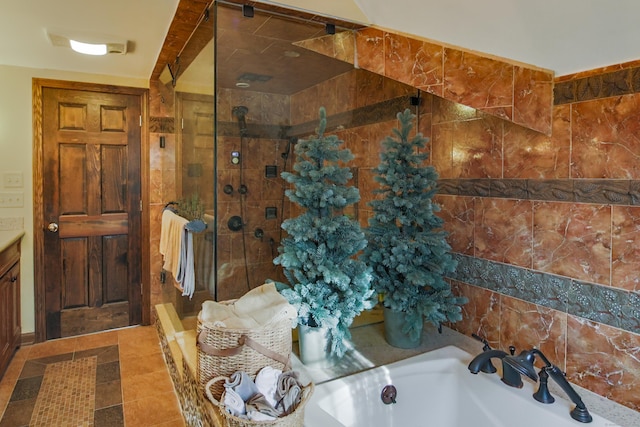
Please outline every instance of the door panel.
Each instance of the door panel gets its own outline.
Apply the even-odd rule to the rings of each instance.
[[[139,118],[141,113],[140,96],[53,88],[43,88],[43,145],[44,167],[43,173],[44,191],[43,224],[58,224],[44,234],[45,303],[47,339],[99,331],[139,323],[141,318],[140,295],[141,278],[140,165],[141,132]]]

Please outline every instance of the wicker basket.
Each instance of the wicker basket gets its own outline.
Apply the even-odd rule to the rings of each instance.
[[[243,371],[254,377],[261,368],[268,366],[283,371],[288,370],[290,365],[290,356],[292,348],[291,321],[287,319],[276,323],[273,327],[260,329],[234,329],[219,327],[203,323],[199,313],[197,326],[198,342],[197,374],[200,386],[203,390],[207,383],[213,378],[221,376],[230,376],[237,371]],[[212,388],[211,392],[216,399],[220,399],[223,389],[223,384],[217,383]]]
[[[216,398],[212,395],[212,390],[218,383],[224,389],[224,381],[228,380],[228,377],[220,376],[210,380],[205,387],[206,394],[210,401],[218,407],[225,422],[224,427],[304,427],[304,407],[309,400],[314,390],[314,386],[312,382],[302,388],[302,397],[300,402],[294,411],[286,416],[280,417],[272,421],[256,421],[240,418],[230,414],[225,410],[225,406],[222,402],[224,397]]]

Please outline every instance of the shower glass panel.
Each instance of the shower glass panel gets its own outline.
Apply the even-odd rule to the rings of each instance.
[[[203,299],[233,300],[268,280],[285,281],[280,266],[273,265],[283,233],[281,226],[283,220],[299,214],[297,206],[291,204],[284,194],[289,185],[280,176],[283,171],[292,171],[297,141],[314,135],[318,126],[319,108],[325,107],[328,119],[327,134],[336,134],[356,157],[349,165],[353,173],[352,185],[359,186],[362,200],[345,213],[357,218],[364,227],[370,214],[368,203],[376,186],[372,171],[379,163],[380,142],[397,125],[396,114],[408,107],[428,115],[427,107],[417,105],[418,91],[411,87],[300,46],[300,42],[330,37],[324,23],[317,19],[303,19],[304,13],[279,8],[270,12],[255,7],[251,14],[235,3],[215,2],[200,37],[196,31],[184,51],[189,53],[191,44],[200,50],[179,78],[176,93],[177,165],[176,183],[183,198],[193,197],[200,203],[208,226],[202,238],[196,274],[197,291],[192,301],[182,301],[181,315],[197,314]],[[336,25],[336,33],[353,31]]]

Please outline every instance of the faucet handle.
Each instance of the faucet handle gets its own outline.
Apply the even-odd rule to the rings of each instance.
[[[486,339],[474,333],[472,333],[471,336],[475,339],[483,343],[484,344],[483,349],[483,351],[487,351],[492,350],[492,349],[490,345]]]

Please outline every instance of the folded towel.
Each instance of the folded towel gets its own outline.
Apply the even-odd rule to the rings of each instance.
[[[276,395],[276,391],[279,377],[283,372],[270,366],[264,366],[258,373],[255,379],[255,384],[260,392],[267,400],[271,406],[275,407],[277,402]]]
[[[249,291],[234,303],[234,307],[236,314],[240,317],[252,317],[260,326],[269,326],[285,319],[294,319],[297,315],[297,311],[277,290],[274,282],[268,282]]]
[[[246,414],[246,409],[244,400],[232,389],[225,389],[223,403],[225,406],[225,410],[230,414],[236,416],[241,416]]]
[[[189,231],[199,233],[207,229],[207,224],[201,219],[195,219],[191,221],[190,221],[185,225],[185,229]]]
[[[206,323],[222,322],[227,328],[254,329],[268,327],[284,319],[291,320],[297,317],[297,310],[277,291],[274,283],[270,282],[253,289],[232,304],[223,304],[213,301],[205,301],[202,306],[201,320]]]
[[[257,421],[272,421],[277,419],[277,417],[270,416],[254,410],[250,411],[248,411],[246,415],[248,420]]]
[[[291,413],[296,409],[300,402],[302,397],[302,391],[301,387],[297,385],[292,385],[282,397],[279,401],[277,407],[281,411],[283,415],[287,415]]]
[[[280,415],[278,411],[267,401],[264,395],[258,393],[250,398],[245,404],[248,417],[250,412],[257,412],[274,418]]]
[[[187,296],[191,299],[195,290],[195,257],[193,247],[193,234],[185,229],[182,234],[183,239],[181,244],[179,262],[177,271],[175,275],[175,279],[179,283],[182,290],[182,296]]]
[[[292,371],[287,371],[280,375],[277,383],[276,396],[278,399],[278,403],[276,407],[279,410],[285,415],[292,413],[296,408],[300,402],[302,397],[302,386],[298,380],[298,376],[296,372]]]
[[[231,388],[235,393],[237,393],[244,402],[246,402],[253,396],[260,393],[256,385],[249,375],[246,372],[238,371],[230,376],[229,380],[225,381],[224,387],[227,392]]]
[[[180,260],[181,246],[183,238],[184,227],[188,221],[184,218],[179,216],[169,209],[165,209],[162,214],[161,227],[161,232],[159,250],[162,255],[164,260],[163,269],[170,272],[175,276],[177,272]]]
[[[226,327],[232,329],[256,329],[260,327],[253,318],[244,318],[238,317],[232,305],[228,304],[222,304],[215,301],[208,300],[203,302],[200,316],[202,323]]]

